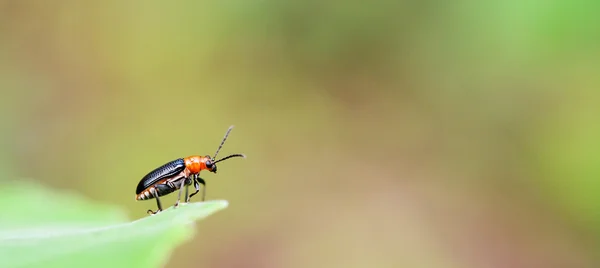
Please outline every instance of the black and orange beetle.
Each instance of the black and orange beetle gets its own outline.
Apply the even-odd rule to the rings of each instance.
[[[179,189],[179,193],[177,201],[174,206],[175,208],[179,205],[181,198],[181,194],[185,185],[185,203],[189,202],[190,198],[199,192],[201,183],[203,185],[202,202],[205,198],[206,186],[205,180],[199,177],[199,173],[203,170],[207,170],[216,174],[217,170],[216,162],[217,163],[233,157],[241,157],[245,158],[245,154],[233,154],[218,160],[215,159],[233,127],[232,125],[227,131],[221,143],[213,157],[195,155],[177,159],[167,163],[155,169],[143,177],[137,186],[135,200],[148,200],[154,198],[157,200],[158,211],[147,210],[148,214],[155,214],[163,210],[159,197],[169,194]],[[188,188],[193,183],[196,191],[188,196]]]

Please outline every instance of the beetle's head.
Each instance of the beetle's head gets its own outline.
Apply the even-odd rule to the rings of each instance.
[[[208,155],[204,158],[206,159],[205,162],[206,169],[211,172],[216,173],[217,171],[216,161],[209,156]]]

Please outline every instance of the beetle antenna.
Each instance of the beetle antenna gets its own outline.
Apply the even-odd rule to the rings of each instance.
[[[221,161],[223,161],[230,158],[235,157],[240,157],[245,158],[247,157],[243,154],[233,154],[231,155],[230,155],[219,160],[212,162],[215,164]]]
[[[230,132],[234,126],[233,125],[229,127],[221,143],[215,153],[213,158],[214,160],[222,147],[228,136]]]

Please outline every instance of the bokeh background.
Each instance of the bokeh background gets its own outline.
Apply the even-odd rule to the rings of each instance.
[[[0,1],[0,114],[1,124],[0,176],[5,181],[29,178],[52,188],[77,192],[93,200],[124,207],[132,219],[144,217],[155,201],[134,202],[135,185],[148,171],[168,161],[193,154],[213,154],[228,126],[236,125],[221,154],[245,153],[249,158],[228,160],[219,165],[219,174],[206,174],[208,199],[229,199],[230,207],[197,225],[198,235],[175,252],[167,267],[429,267],[434,268],[529,267],[600,267],[600,3],[592,1],[320,1]],[[163,199],[169,206],[176,198],[172,196]]]

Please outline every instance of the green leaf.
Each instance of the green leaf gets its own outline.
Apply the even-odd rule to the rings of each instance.
[[[76,195],[56,192],[31,183],[16,183],[1,189],[0,202],[4,207],[0,215],[0,267],[147,267],[160,267],[164,265],[175,248],[194,235],[193,223],[227,207],[229,202],[221,200],[183,204],[176,208],[171,207],[158,214],[145,217],[129,223],[124,212],[120,209],[101,204],[96,204]]]

